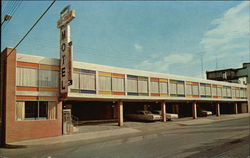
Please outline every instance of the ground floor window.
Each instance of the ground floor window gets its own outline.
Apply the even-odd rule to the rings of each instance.
[[[53,120],[51,119],[56,119],[57,114],[56,113],[56,107],[57,103],[52,101],[17,101],[16,104],[16,120],[20,121],[21,120],[44,120],[48,119]]]

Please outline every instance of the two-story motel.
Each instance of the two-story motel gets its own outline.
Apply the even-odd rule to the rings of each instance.
[[[73,61],[73,85],[70,86],[65,100],[61,99],[59,93],[59,84],[60,80],[59,69],[59,59],[52,59],[44,57],[19,54],[15,50],[10,54],[11,48],[6,48],[1,55],[1,78],[2,82],[1,97],[1,132],[2,141],[6,143],[32,139],[50,137],[62,135],[63,127],[63,109],[69,105],[73,115],[75,115],[81,120],[93,120],[112,119],[117,120],[118,125],[122,126],[124,121],[124,116],[128,113],[141,109],[145,104],[151,105],[151,108],[158,108],[165,112],[177,113],[181,116],[191,116],[196,119],[200,108],[206,109],[211,111],[218,116],[222,113],[241,113],[250,111],[247,102],[247,89],[246,85],[233,83],[223,82],[158,73],[127,69]],[[163,123],[166,119],[163,115]]]

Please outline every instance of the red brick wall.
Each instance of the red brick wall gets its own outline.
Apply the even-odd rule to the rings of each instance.
[[[60,102],[58,103],[57,112],[57,120],[39,120],[41,121],[36,120],[16,121],[15,118],[15,108],[16,98],[15,94],[16,90],[16,51],[13,51],[12,54],[7,57],[6,73],[6,79],[4,84],[6,85],[5,90],[5,111],[5,143],[9,143],[19,141],[33,139],[49,137],[58,136],[62,134],[62,103]],[[3,51],[3,57],[5,57],[6,59],[6,55],[13,49],[8,48]]]

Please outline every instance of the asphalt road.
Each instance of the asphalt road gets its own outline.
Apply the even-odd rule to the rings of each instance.
[[[250,157],[249,150],[249,134],[250,118],[240,118],[242,119],[237,119],[225,121],[215,122],[203,125],[179,125],[173,129],[164,129],[160,128],[155,130],[151,130],[135,134],[98,139],[98,140],[81,141],[42,146],[30,147],[13,147],[0,149],[0,158],[30,158],[28,157],[37,158],[180,158],[182,157],[193,158],[245,158]]]

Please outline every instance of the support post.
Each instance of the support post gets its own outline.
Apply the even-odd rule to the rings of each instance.
[[[166,102],[164,101],[162,102],[161,103],[161,110],[162,118],[162,122],[166,122]]]
[[[216,103],[216,116],[220,116],[220,104],[218,103]]]
[[[195,101],[192,105],[192,113],[193,119],[196,119],[197,117],[197,106]]]
[[[238,107],[237,103],[234,103],[234,113],[237,114],[238,114]]]
[[[118,121],[118,126],[123,126],[123,102],[122,101],[118,101],[117,104],[117,113],[118,117],[117,115]]]
[[[248,77],[247,90],[247,96],[248,100],[247,105],[247,112],[250,113],[250,77]],[[249,71],[249,73],[250,73],[250,72]]]

